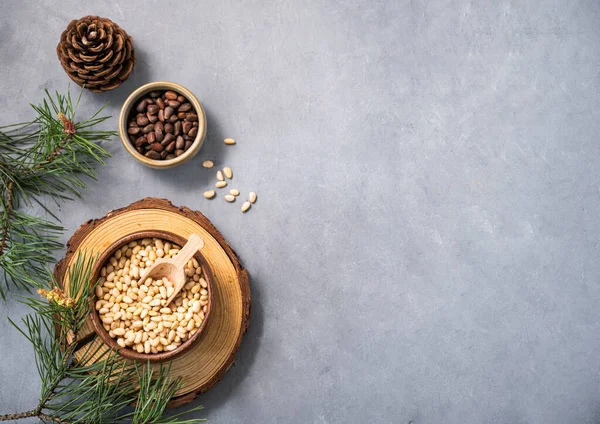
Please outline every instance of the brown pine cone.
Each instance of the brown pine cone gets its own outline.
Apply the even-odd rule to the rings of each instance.
[[[93,92],[101,92],[111,90],[117,87],[128,78],[135,64],[135,54],[131,37],[115,23],[109,19],[96,16],[86,16],[78,20],[72,20],[62,35],[56,51],[62,66],[72,80]]]

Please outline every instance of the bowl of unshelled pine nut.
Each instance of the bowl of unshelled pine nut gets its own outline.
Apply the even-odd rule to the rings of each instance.
[[[212,274],[207,262],[199,250],[185,266],[186,283],[177,296],[167,305],[167,300],[174,291],[174,283],[165,278],[153,280],[148,278],[141,284],[137,284],[157,258],[172,258],[187,241],[182,237],[165,231],[142,231],[130,234],[118,240],[100,255],[92,271],[96,284],[92,300],[91,317],[95,331],[105,343],[127,359],[160,362],[171,358],[185,351],[200,339],[209,319],[212,305]]]
[[[144,85],[135,90],[126,100],[122,107],[119,120],[119,132],[122,143],[126,149],[135,159],[148,166],[159,169],[171,168],[192,158],[197,154],[204,142],[206,134],[206,117],[203,107],[196,97],[187,89],[180,85],[169,82],[152,82]]]

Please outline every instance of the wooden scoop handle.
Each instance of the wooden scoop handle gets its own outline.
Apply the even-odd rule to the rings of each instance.
[[[203,248],[204,242],[200,235],[196,234],[191,234],[188,239],[187,243],[185,245],[172,260],[172,263],[180,267],[184,267],[187,262],[192,258],[197,251]]]

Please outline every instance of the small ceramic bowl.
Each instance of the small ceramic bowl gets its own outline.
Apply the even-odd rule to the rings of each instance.
[[[128,347],[123,348],[117,344],[116,339],[112,338],[105,329],[95,308],[95,304],[97,300],[95,293],[90,300],[92,304],[91,311],[91,316],[94,329],[103,342],[116,351],[125,358],[133,360],[144,361],[161,362],[172,358],[185,352],[201,339],[207,324],[210,318],[213,299],[213,293],[212,288],[213,276],[206,260],[199,250],[194,256],[202,268],[203,272],[203,277],[207,283],[208,299],[208,307],[205,313],[205,319],[198,328],[195,334],[175,349],[171,351],[167,351],[154,354],[139,353],[135,350]],[[108,247],[99,257],[94,266],[92,271],[93,281],[98,281],[101,269],[105,266],[110,257],[120,248],[129,242],[146,238],[160,238],[182,246],[188,241],[184,238],[169,232],[155,230],[153,231],[142,231],[130,234],[121,238]]]
[[[195,156],[201,148],[204,142],[206,135],[206,117],[204,109],[199,101],[189,90],[178,84],[163,81],[149,83],[142,86],[135,90],[125,101],[121,109],[119,120],[119,132],[121,140],[126,150],[137,160],[147,166],[158,169],[164,169],[176,166],[189,160]],[[198,116],[199,129],[191,147],[181,155],[175,158],[168,160],[154,160],[147,157],[137,151],[131,141],[127,132],[128,122],[133,109],[137,104],[140,99],[150,92],[156,90],[166,91],[169,90],[174,91],[188,99],[195,109]]]

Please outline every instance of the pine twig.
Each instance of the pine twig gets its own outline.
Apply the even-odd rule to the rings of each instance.
[[[111,155],[97,143],[116,136],[115,131],[99,131],[94,128],[110,117],[99,117],[102,108],[88,120],[75,122],[75,112],[79,99],[75,104],[69,95],[51,94],[46,91],[47,98],[38,106],[31,105],[37,115],[31,122],[0,127],[0,220],[0,297],[5,298],[6,292],[12,286],[27,290],[37,287],[36,281],[44,281],[50,278],[46,265],[54,259],[54,252],[64,246],[58,241],[63,228],[50,220],[42,219],[23,211],[23,206],[40,206],[48,215],[57,220],[46,204],[49,198],[58,204],[74,196],[78,196],[85,185],[84,177],[95,178],[94,164],[103,163],[103,159]]]
[[[43,413],[40,413],[37,415],[41,420],[53,422],[61,424],[72,424],[72,421],[67,421],[55,416],[48,415]]]
[[[33,417],[37,417],[42,420],[65,424],[71,424],[71,422],[63,420],[59,417],[46,414],[42,412],[46,404],[55,394],[57,388],[61,381],[60,379],[56,379],[44,396],[40,401],[35,409],[21,413],[0,415],[0,421],[6,421],[15,420]],[[63,364],[66,365],[70,356],[66,354],[63,358]]]
[[[8,234],[9,226],[9,220],[12,213],[12,209],[13,189],[14,183],[12,180],[8,182],[7,188],[6,215],[8,219],[4,222],[2,233],[2,237],[0,243],[0,257],[4,252],[5,248]]]
[[[173,424],[195,424],[206,420],[198,419],[179,419],[177,415],[169,417],[163,416],[166,407],[181,385],[181,381],[169,378],[169,365],[154,371],[149,364],[142,366],[121,361],[115,351],[105,351],[102,345],[91,342],[81,348],[76,342],[67,343],[71,335],[76,340],[92,306],[89,300],[96,288],[96,282],[91,281],[93,264],[97,258],[80,253],[68,272],[69,289],[64,291],[58,287],[58,282],[52,280],[37,291],[43,298],[24,298],[22,302],[31,307],[35,313],[24,316],[22,326],[10,321],[30,342],[34,349],[37,369],[42,383],[42,390],[36,409],[14,414],[0,415],[0,421],[13,420],[35,417],[43,421],[64,424],[86,423]],[[202,408],[197,407],[184,412],[188,413]],[[135,409],[131,412],[130,405],[135,405]],[[77,360],[73,360],[77,351]]]
[[[60,112],[58,117],[63,124],[64,130],[67,135],[60,144],[55,147],[55,148],[46,159],[45,162],[50,163],[54,160],[55,157],[59,155],[66,145],[71,141],[76,130],[73,123]],[[4,224],[2,231],[2,237],[0,241],[0,256],[2,256],[4,252],[7,240],[10,218],[12,214],[13,189],[14,185],[14,181],[10,180],[7,186],[6,192],[7,202],[6,215],[8,218]],[[39,162],[34,169],[39,169],[43,166]],[[31,172],[23,172],[26,174]]]
[[[11,414],[0,415],[0,421],[7,421],[23,419],[33,417],[37,417],[38,413],[37,409],[34,409],[29,411]]]
[[[12,414],[0,415],[0,421],[14,421],[22,419],[36,417],[42,420],[47,421],[63,424],[70,424],[73,422],[69,421],[63,420],[59,417],[46,414],[40,411],[39,412],[37,408],[30,411]]]
[[[61,122],[63,126],[63,131],[67,134],[63,139],[46,158],[45,162],[50,163],[60,154],[65,147],[73,138],[76,132],[75,124],[70,120],[61,112],[58,113],[58,118]],[[43,163],[38,163],[35,168],[36,170],[42,168]]]

